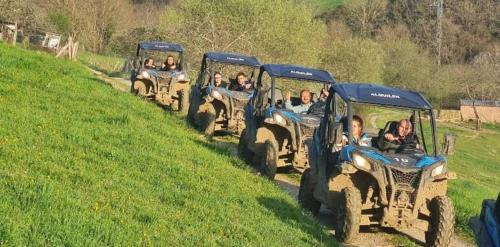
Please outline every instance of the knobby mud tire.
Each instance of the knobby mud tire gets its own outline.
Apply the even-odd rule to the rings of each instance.
[[[138,80],[139,81],[135,81],[132,90],[134,95],[136,95],[145,98],[147,94],[147,88],[146,84],[142,81]]]
[[[195,98],[195,96],[193,92],[190,97],[190,101],[188,111],[188,120],[192,125],[197,127],[196,116],[196,115],[198,111],[200,100]]]
[[[429,205],[430,215],[430,230],[425,233],[426,246],[431,247],[440,247],[449,246],[453,233],[455,216],[454,215],[454,210],[452,202],[447,196],[439,196],[432,199]]]
[[[178,91],[178,111],[183,113],[187,113],[189,109],[189,94],[188,90],[183,89],[183,90]]]
[[[240,158],[244,160],[247,164],[252,161],[251,160],[252,156],[251,152],[248,147],[248,143],[246,141],[246,129],[244,129],[241,134],[239,138],[238,147],[238,154]]]
[[[311,172],[313,171],[309,168],[307,168],[302,175],[300,183],[300,185],[298,197],[299,204],[305,209],[312,213],[312,214],[316,216],[318,214],[321,204],[318,200],[315,199],[313,195],[314,191],[314,183],[313,178]]]
[[[361,207],[362,207],[360,191],[354,187],[347,187],[342,189],[338,207],[335,214],[336,218],[336,223],[335,234],[338,240],[347,243],[352,243],[356,237],[359,233],[361,217]]]
[[[213,105],[212,104],[208,104],[205,109],[202,113],[201,112],[199,117],[201,130],[204,134],[204,135],[208,137],[212,137],[213,136],[215,131],[216,111]]]
[[[257,167],[260,167],[261,174],[268,178],[272,180],[274,180],[277,171],[278,153],[278,145],[276,140],[266,140],[263,146],[261,157],[260,165]]]

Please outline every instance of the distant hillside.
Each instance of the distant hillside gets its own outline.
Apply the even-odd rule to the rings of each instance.
[[[304,216],[297,204],[274,184],[250,172],[241,161],[206,141],[188,127],[183,119],[130,95],[121,93],[96,79],[81,65],[0,44],[0,245],[15,246],[198,246],[202,245],[215,246],[331,246],[335,244],[331,236],[309,216]]]

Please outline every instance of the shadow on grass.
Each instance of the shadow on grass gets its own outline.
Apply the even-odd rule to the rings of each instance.
[[[258,202],[272,213],[283,222],[290,225],[300,229],[303,232],[307,234],[311,237],[315,239],[320,243],[324,244],[328,246],[340,246],[338,242],[335,241],[333,236],[331,235],[324,229],[311,217],[304,215],[301,210],[287,201],[283,199],[268,197],[259,197]],[[317,243],[308,243],[310,244],[317,245]]]

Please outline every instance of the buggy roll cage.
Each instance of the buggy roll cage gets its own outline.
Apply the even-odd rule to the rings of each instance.
[[[200,71],[201,73],[201,77],[198,82],[200,84],[204,84],[205,78],[206,73],[205,73],[207,66],[207,61],[211,62],[210,71],[210,83],[212,86],[214,82],[213,78],[215,73],[215,63],[219,63],[224,64],[246,66],[254,69],[250,77],[254,77],[255,70],[260,66],[260,62],[257,58],[253,56],[249,56],[235,53],[215,52],[206,52],[203,57]]]
[[[267,91],[271,90],[271,105],[275,105],[276,101],[275,90],[276,87],[275,78],[282,78],[294,80],[299,81],[303,81],[319,83],[324,84],[325,89],[330,85],[332,85],[336,82],[334,78],[328,71],[300,66],[295,65],[279,64],[265,64],[260,67],[259,75],[256,82],[258,94],[257,99],[254,103],[257,109],[262,107],[264,98],[260,95],[262,91]],[[266,72],[271,78],[271,85],[269,89],[263,90],[262,77]]]
[[[422,119],[421,112],[425,111],[429,113],[431,124],[431,130],[434,156],[438,155],[437,145],[435,116],[430,103],[420,93],[393,88],[375,84],[351,83],[334,84],[330,89],[329,95],[327,99],[327,105],[325,111],[325,121],[328,121],[327,127],[328,139],[328,145],[332,142],[333,134],[329,130],[334,126],[329,126],[335,122],[339,122],[335,118],[337,104],[335,95],[338,95],[346,103],[348,136],[349,145],[353,145],[352,131],[353,103],[385,107],[392,108],[396,108],[408,110],[413,110],[412,116],[415,120],[417,110],[418,111],[419,127],[422,138],[422,143],[426,154],[427,150],[422,124]],[[379,99],[384,97],[384,100]]]
[[[139,59],[141,69],[144,65],[143,57],[144,55],[144,51],[149,51],[170,52],[175,52],[179,54],[176,64],[180,65],[182,70],[184,66],[183,61],[184,63],[184,49],[182,45],[175,43],[170,43],[154,41],[150,41],[146,42],[142,42],[138,43],[136,53],[136,55]]]

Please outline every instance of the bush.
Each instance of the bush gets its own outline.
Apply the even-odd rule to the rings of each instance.
[[[403,88],[410,89],[422,92],[430,92],[432,89],[431,77],[433,65],[431,58],[421,51],[417,45],[408,40],[390,40],[383,43],[385,53],[383,77],[384,82],[388,85]]]
[[[164,39],[174,40],[183,44],[190,53],[188,57],[198,62],[205,51],[231,51],[258,56],[262,61],[271,62],[290,63],[313,66],[317,65],[317,59],[325,33],[325,25],[313,19],[313,10],[304,4],[282,0],[229,0],[225,1],[219,0],[187,0],[181,2],[176,6],[167,9],[162,20],[161,30],[165,30],[163,35]]]
[[[382,75],[384,59],[382,47],[377,43],[369,39],[351,38],[352,39],[340,40],[335,40],[327,46],[321,57],[321,60],[324,66],[336,76],[337,80],[344,81],[371,82],[382,82]]]

